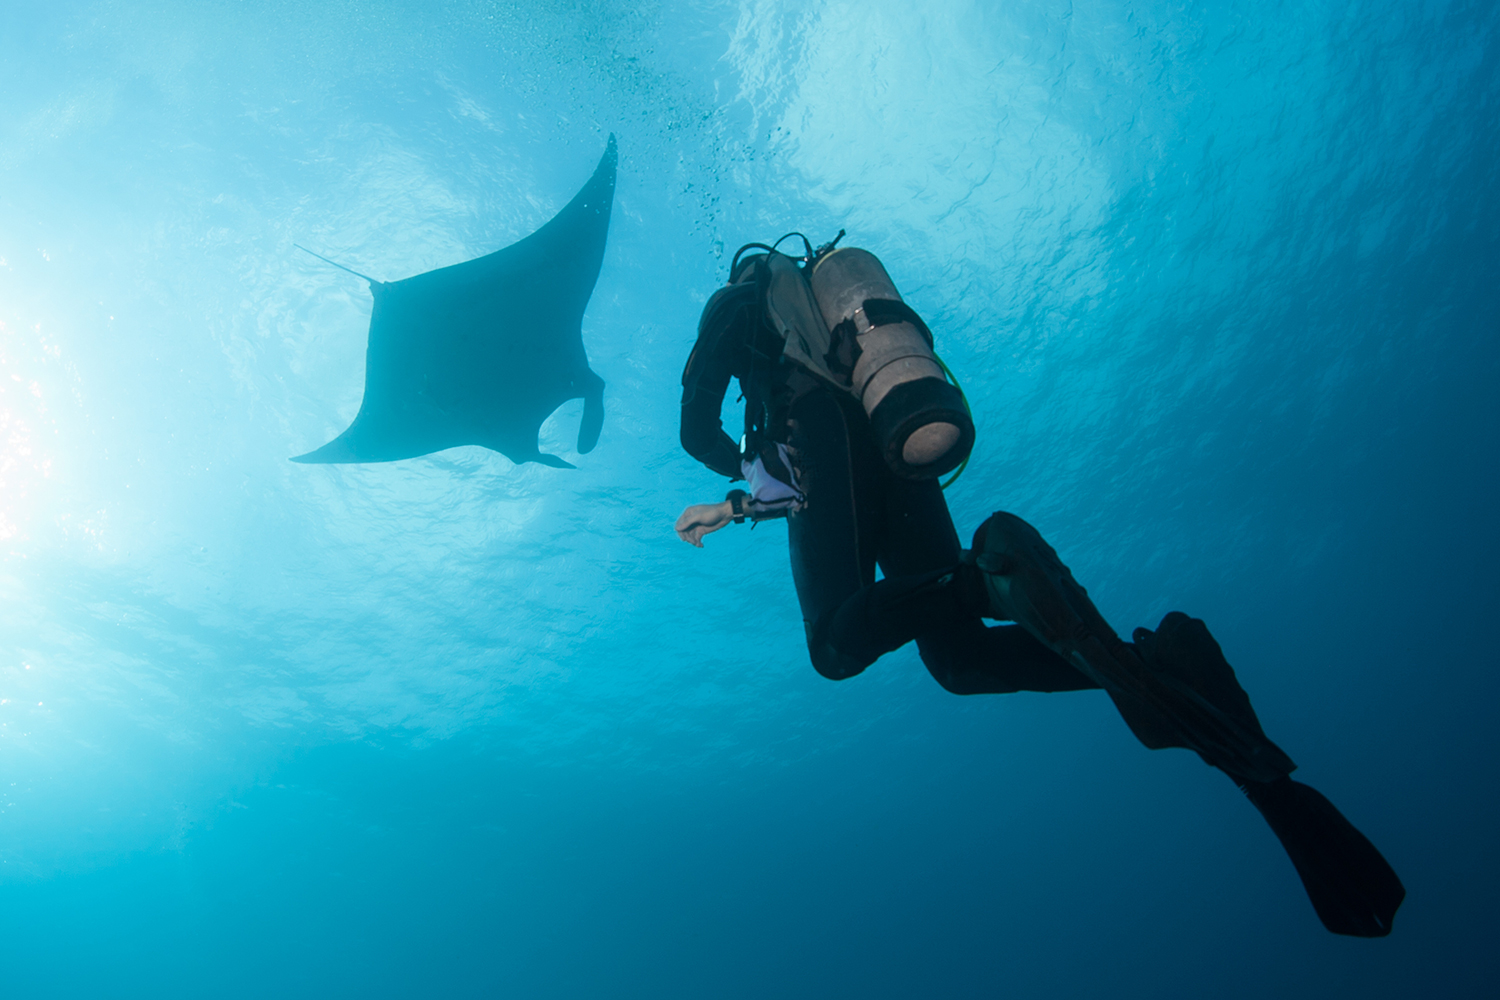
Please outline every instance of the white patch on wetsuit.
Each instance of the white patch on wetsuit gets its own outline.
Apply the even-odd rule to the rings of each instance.
[[[777,508],[800,509],[806,500],[798,484],[793,460],[787,444],[776,442],[777,454],[782,466],[789,472],[792,482],[786,483],[767,470],[760,456],[756,455],[752,461],[741,461],[742,474],[746,482],[747,490],[758,505],[764,508]]]

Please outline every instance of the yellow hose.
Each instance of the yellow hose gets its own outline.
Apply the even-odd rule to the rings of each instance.
[[[958,391],[966,411],[972,420],[972,411],[965,394],[955,375],[942,359],[934,353],[934,358],[945,375]],[[953,485],[966,469],[972,454],[972,448],[971,451],[947,481],[942,483],[940,488],[944,490]]]

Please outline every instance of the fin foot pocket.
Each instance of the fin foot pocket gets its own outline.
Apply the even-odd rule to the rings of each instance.
[[[1336,934],[1361,937],[1384,937],[1390,933],[1394,916],[1406,894],[1400,879],[1380,852],[1327,798],[1311,787],[1285,777],[1266,783],[1236,779],[1236,783],[1261,814],[1281,842],[1298,873],[1314,909],[1326,928]]]

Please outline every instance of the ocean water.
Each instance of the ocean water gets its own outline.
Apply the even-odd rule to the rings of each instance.
[[[1500,7],[1488,2],[1203,3],[772,0],[325,2],[9,0],[0,7],[0,983],[6,997],[237,997],[794,998],[1491,996],[1497,971],[1500,555]],[[839,230],[879,255],[929,325],[976,407],[978,447],[948,499],[962,535],[997,508],[1022,514],[1045,533],[1122,632],[1179,608],[1209,621],[1275,739],[1393,862],[1410,893],[1388,940],[1339,939],[1322,930],[1279,844],[1230,783],[1185,751],[1145,751],[1100,693],[957,698],[937,687],[908,647],[847,682],[823,681],[808,664],[780,523],[721,531],[694,551],[670,531],[679,510],[725,489],[677,447],[678,378],[704,304],[738,245],[799,228],[819,243]],[[506,246],[550,218],[588,176],[611,131],[622,150],[610,242],[583,328],[592,367],[607,380],[605,431],[592,454],[576,456],[577,400],[547,423],[542,444],[579,468],[523,467],[476,447],[383,466],[302,466],[286,461],[342,431],[360,403],[370,298],[366,285],[291,248],[295,240],[383,280],[400,278]]]

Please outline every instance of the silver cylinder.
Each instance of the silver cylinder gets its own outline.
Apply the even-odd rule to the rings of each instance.
[[[904,302],[885,269],[876,256],[857,247],[832,251],[817,262],[810,277],[811,289],[829,331],[854,332],[855,344],[851,390],[863,405],[887,462],[901,476],[917,479],[939,476],[960,464],[972,448],[975,431],[958,391],[948,383],[924,332],[905,318],[893,322],[889,310],[882,312],[871,306],[875,321],[867,313],[867,304]]]

